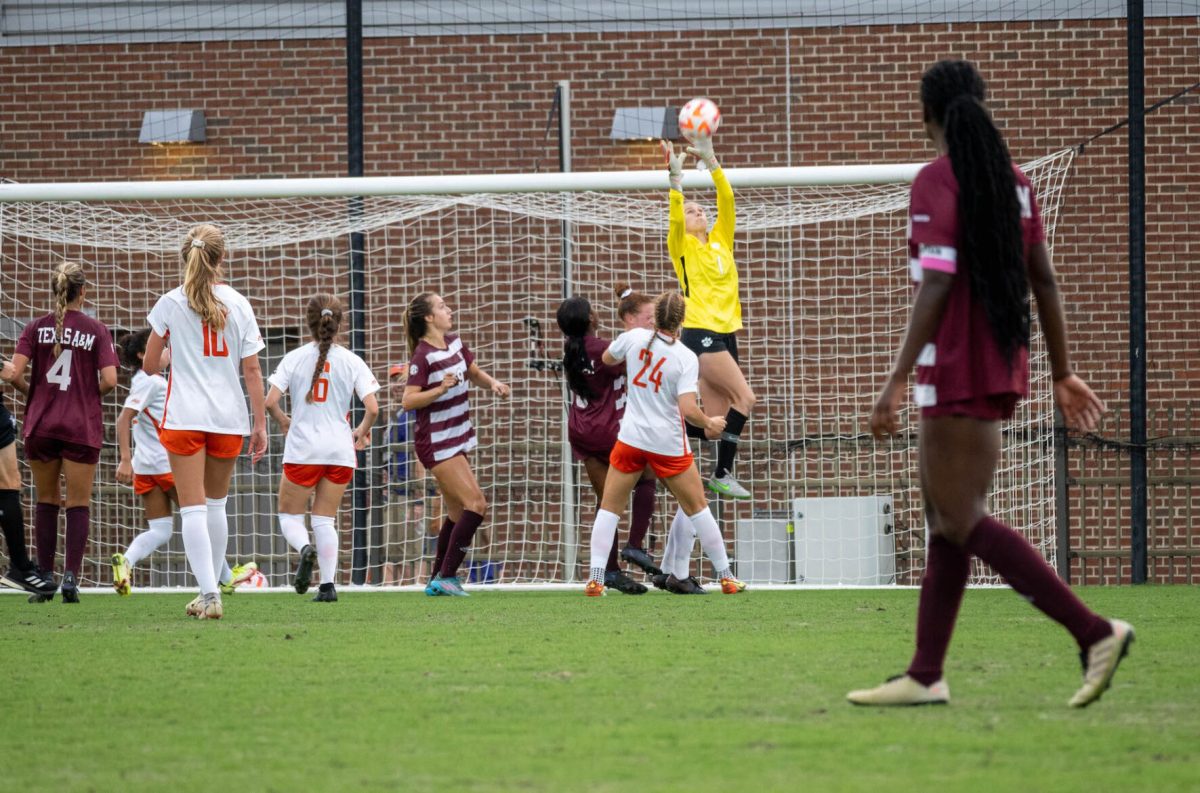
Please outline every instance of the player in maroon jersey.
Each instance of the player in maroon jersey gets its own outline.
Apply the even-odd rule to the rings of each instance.
[[[575,458],[582,462],[598,500],[602,497],[611,454],[616,442],[625,401],[625,370],[623,365],[607,366],[600,359],[609,342],[595,335],[597,318],[588,300],[573,296],[560,304],[555,318],[565,336],[563,365],[571,395],[568,419],[568,437]],[[634,489],[632,514],[628,543],[619,555],[652,575],[662,573],[642,546],[653,512],[657,477],[647,467]],[[634,291],[623,283],[616,290],[619,300],[618,313],[625,327],[653,327],[654,298]],[[648,589],[624,573],[617,564],[618,544],[615,538],[606,569],[604,585],[628,594],[644,594]]]
[[[501,397],[509,397],[510,387],[494,379],[476,365],[474,355],[460,338],[452,332],[452,312],[439,295],[427,292],[416,296],[409,304],[405,319],[407,337],[412,356],[402,400],[403,410],[415,410],[414,446],[418,459],[436,479],[444,502],[446,515],[438,539],[433,579],[426,585],[426,595],[467,596],[457,575],[475,533],[484,518],[487,504],[465,454],[478,445],[468,408],[468,383],[487,388]]]
[[[62,589],[63,602],[78,602],[78,583],[90,525],[90,500],[103,437],[101,397],[115,387],[117,380],[117,357],[109,331],[103,324],[81,312],[86,296],[87,281],[81,265],[64,261],[55,270],[51,281],[56,310],[25,326],[6,378],[27,395],[23,431],[25,455],[32,471],[37,495],[35,531],[38,566],[46,571],[52,570],[56,551],[58,515],[60,507],[60,475],[66,478],[66,548]],[[51,595],[32,595],[31,601],[48,600]]]
[[[987,514],[987,498],[1001,449],[1001,425],[1028,390],[1028,291],[1032,285],[1051,363],[1055,401],[1070,426],[1091,431],[1105,408],[1102,402],[1071,369],[1062,307],[1033,191],[1028,179],[1015,166],[985,104],[985,82],[970,62],[947,60],[933,64],[920,81],[925,128],[940,156],[919,172],[911,189],[909,257],[917,288],[908,328],[892,372],[873,409],[869,427],[877,439],[898,431],[898,410],[911,368],[918,369],[913,401],[921,408],[919,439],[920,478],[928,524],[926,567],[919,598],[915,654],[906,673],[872,689],[850,692],[847,699],[859,705],[945,704],[950,700],[942,667],[974,554],[1003,577],[1012,588],[1069,631],[1080,646],[1085,680],[1068,705],[1081,708],[1100,698],[1133,638],[1133,629],[1122,621],[1104,619],[1086,608],[1023,536]]]

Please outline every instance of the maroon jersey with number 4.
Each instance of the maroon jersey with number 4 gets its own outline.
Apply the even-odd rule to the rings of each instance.
[[[98,370],[119,364],[110,333],[104,324],[80,312],[71,310],[64,315],[60,353],[55,357],[55,316],[49,314],[27,325],[18,342],[16,353],[27,356],[30,362],[27,375],[29,387],[23,426],[23,437],[51,438],[99,449],[103,442],[102,410]]]
[[[584,375],[593,396],[590,400],[572,392],[568,420],[568,437],[576,457],[581,460],[590,456],[606,459],[616,442],[626,399],[625,384],[625,368],[623,364],[605,365],[602,360],[602,355],[610,343],[593,335],[584,336],[585,350],[590,363],[590,373]]]
[[[909,246],[911,277],[920,283],[925,269],[934,269],[954,275],[950,294],[933,341],[925,346],[918,359],[914,401],[920,407],[930,407],[1000,394],[1028,394],[1028,349],[1024,345],[1016,351],[1010,364],[1004,357],[988,323],[984,307],[973,300],[967,268],[975,265],[971,262],[959,262],[957,252],[962,234],[957,206],[959,187],[948,157],[943,156],[923,167],[913,182],[910,201]],[[1031,247],[1046,239],[1031,183],[1026,176],[1014,165],[1026,262]]]

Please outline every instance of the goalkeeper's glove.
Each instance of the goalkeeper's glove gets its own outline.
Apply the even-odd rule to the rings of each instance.
[[[720,167],[713,149],[712,141],[711,137],[701,137],[693,141],[693,145],[688,147],[687,151],[703,161],[709,170],[714,170]]]
[[[681,188],[682,180],[683,164],[686,157],[686,153],[682,152],[675,154],[673,144],[669,141],[661,141],[661,146],[668,165],[670,186],[672,190],[682,192]]]

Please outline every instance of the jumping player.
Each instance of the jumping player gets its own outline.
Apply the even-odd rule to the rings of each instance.
[[[729,564],[721,532],[707,504],[702,483],[684,429],[684,421],[708,431],[723,431],[725,418],[705,416],[695,402],[699,366],[695,355],[677,339],[686,308],[682,294],[667,291],[655,300],[655,329],[634,328],[620,335],[600,357],[607,366],[624,362],[628,385],[628,397],[591,537],[590,579],[584,591],[589,596],[603,596],[606,559],[615,536],[619,515],[647,464],[674,494],[696,533],[721,582],[723,592],[731,594],[743,591],[746,585],[734,577]]]
[[[278,518],[282,535],[301,556],[293,584],[297,593],[304,594],[310,587],[314,562],[319,561],[321,582],[314,602],[335,602],[339,543],[335,519],[345,491],[357,465],[357,453],[370,444],[370,431],[380,411],[375,394],[381,387],[364,360],[335,342],[343,316],[341,304],[333,295],[322,294],[310,299],[305,310],[312,341],[288,353],[269,378],[270,387],[265,407],[287,433],[278,498]],[[347,418],[354,394],[362,401],[365,411],[358,427],[350,428]],[[311,524],[316,546],[311,544],[303,520],[312,496]],[[278,406],[283,395],[291,393],[292,414],[290,420]]]
[[[211,224],[195,226],[182,241],[183,284],[160,297],[148,317],[151,328],[142,367],[148,375],[158,374],[164,346],[170,339],[171,365],[159,439],[166,448],[178,495],[185,552],[201,593],[184,612],[201,619],[220,619],[224,613],[216,575],[224,563],[228,539],[227,496],[237,457],[241,454],[245,436],[250,435],[249,454],[256,464],[267,448],[263,384],[258,352],[265,347],[251,305],[242,295],[222,281],[226,250],[222,232]],[[246,414],[245,398],[248,392],[253,425]]]
[[[57,526],[61,500],[60,475],[66,480],[66,546],[62,592],[63,603],[78,603],[78,583],[90,526],[90,501],[103,438],[101,398],[115,387],[117,359],[109,331],[102,323],[82,313],[88,283],[80,264],[64,261],[54,271],[51,284],[56,310],[25,326],[10,368],[5,367],[12,385],[28,394],[23,429],[25,455],[33,474],[37,498],[35,525],[38,567],[48,573],[53,569],[58,533]],[[30,596],[33,603],[52,598],[53,591]]]
[[[439,532],[433,577],[424,589],[427,595],[466,596],[457,572],[486,511],[486,501],[465,455],[477,445],[476,433],[469,417],[468,382],[505,398],[510,394],[509,386],[496,380],[479,368],[473,354],[462,340],[450,331],[453,326],[451,310],[438,294],[427,292],[415,296],[408,306],[405,321],[409,347],[412,355],[402,403],[403,410],[416,410],[414,445],[418,459],[437,480],[444,504],[446,517]]]
[[[929,537],[918,609],[915,654],[906,673],[877,687],[848,693],[849,702],[861,705],[946,704],[950,699],[942,668],[967,580],[971,554],[981,558],[1023,597],[1067,629],[1079,644],[1085,680],[1068,705],[1081,708],[1101,697],[1134,637],[1132,627],[1121,620],[1105,620],[1088,609],[1021,535],[990,516],[985,505],[1001,449],[1001,426],[1028,391],[1028,291],[1032,285],[1052,367],[1054,397],[1069,426],[1091,431],[1105,406],[1071,368],[1063,312],[1032,185],[1014,164],[985,103],[985,82],[972,64],[957,59],[935,63],[923,76],[920,90],[926,132],[940,155],[918,173],[911,190],[909,243],[912,273],[917,287],[908,328],[892,372],[873,409],[869,427],[877,439],[898,430],[898,411],[910,370],[917,367],[914,403],[920,407],[919,460]]]
[[[132,568],[169,541],[173,529],[172,504],[178,501],[167,453],[158,437],[167,394],[167,380],[158,374],[148,376],[142,368],[146,345],[151,329],[124,335],[117,345],[122,363],[134,372],[129,394],[117,419],[119,462],[115,476],[119,483],[133,486],[135,493],[141,497],[148,528],[133,539],[126,552],[112,555],[113,587],[120,596],[129,596],[132,590]],[[251,562],[232,568],[223,558],[219,578],[221,594],[231,594],[257,571],[257,563]],[[169,364],[170,352],[165,350],[159,365],[165,369]]]
[[[742,327],[737,268],[734,258],[735,207],[733,191],[713,151],[711,138],[699,138],[688,151],[705,162],[716,186],[718,214],[710,232],[705,209],[696,202],[685,202],[681,187],[685,153],[675,154],[671,141],[661,143],[669,168],[670,192],[668,251],[688,308],[680,340],[699,357],[699,397],[706,413],[725,414],[725,429],[718,434],[701,434],[699,428],[689,429],[690,437],[718,439],[717,462],[713,477],[707,482],[708,489],[719,495],[736,499],[749,499],[752,495],[734,477],[732,472],[740,438],[756,399],[739,366],[736,334]]]

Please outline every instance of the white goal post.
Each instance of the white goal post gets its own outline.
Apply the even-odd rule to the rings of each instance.
[[[362,355],[383,382],[391,365],[408,362],[401,315],[409,299],[422,290],[438,291],[455,311],[455,327],[476,353],[480,366],[514,388],[507,403],[475,390],[470,404],[481,446],[470,458],[490,506],[468,561],[471,578],[478,583],[561,583],[580,579],[595,500],[564,439],[564,389],[555,365],[563,349],[553,313],[566,294],[587,296],[601,318],[601,336],[616,334],[615,287],[623,282],[651,295],[677,286],[665,251],[667,174],[661,171],[64,184],[0,184],[0,353],[10,355],[23,324],[50,310],[49,273],[62,258],[83,262],[90,282],[88,308],[115,333],[143,328],[154,299],[180,282],[179,243],[193,224],[212,221],[223,229],[230,251],[226,280],[251,300],[267,340],[262,368],[269,373],[285,352],[307,339],[302,306],[316,292],[334,292],[350,307],[351,245],[362,245]],[[736,474],[755,494],[750,503],[721,502],[716,510],[739,575],[755,583],[913,584],[923,567],[924,527],[916,475],[915,411],[905,408],[906,433],[883,443],[869,439],[864,420],[901,339],[911,297],[905,240],[908,187],[920,164],[728,169],[737,200],[737,260],[746,329],[738,336],[741,365],[759,399],[745,431]],[[409,583],[432,557],[431,538],[441,518],[431,479],[395,482],[395,456],[412,448],[390,440],[389,422],[397,405],[384,388],[379,426],[357,483],[365,509],[342,505],[342,565],[348,581]],[[996,478],[992,509],[1052,558],[1054,547],[1052,411],[1046,350],[1036,334],[1031,357],[1033,391],[1005,432],[1004,456]],[[272,425],[271,452],[256,468],[240,460],[230,497],[230,562],[256,560],[272,585],[286,585],[296,560],[276,530],[274,505],[283,439]],[[97,475],[84,583],[108,585],[107,559],[144,527],[139,500],[116,481],[115,418],[127,392],[130,374],[123,371],[117,391],[106,399],[106,441]],[[1024,165],[1037,190],[1048,235],[1052,233],[1073,153],[1065,149]],[[137,569],[134,586],[186,586],[191,584],[178,535]],[[648,542],[657,558],[674,509],[662,487]],[[683,181],[687,197],[712,204],[711,177],[691,170]],[[10,391],[2,399],[19,420],[24,408]],[[711,472],[712,451],[703,449],[701,471]],[[978,567],[973,582],[995,580]]]

